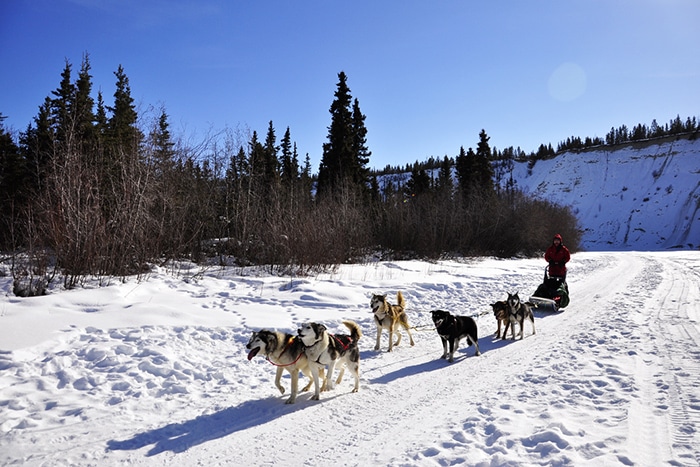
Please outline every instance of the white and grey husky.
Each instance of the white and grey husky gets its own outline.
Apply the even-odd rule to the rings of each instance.
[[[336,384],[341,382],[346,366],[354,376],[355,384],[352,392],[357,392],[359,388],[359,371],[360,355],[357,343],[362,335],[359,325],[352,321],[343,321],[344,325],[350,330],[350,335],[340,334],[330,334],[325,325],[313,322],[304,324],[297,332],[305,347],[305,352],[315,385],[315,392],[311,399],[319,401],[321,388],[319,380],[323,368],[327,365],[326,380],[326,389],[333,389],[334,383],[332,379],[336,365],[340,365],[340,372]]]
[[[309,383],[303,388],[302,392],[309,390],[313,381],[307,358],[304,349],[304,345],[299,337],[291,334],[263,329],[253,333],[246,347],[249,351],[247,360],[250,360],[259,353],[277,368],[275,382],[276,387],[284,394],[285,389],[280,382],[284,369],[291,374],[291,395],[285,403],[290,404],[295,403],[298,392],[299,371],[309,378]],[[319,376],[323,379],[323,372]]]

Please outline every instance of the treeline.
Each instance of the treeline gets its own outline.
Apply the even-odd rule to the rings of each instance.
[[[617,128],[614,127],[606,134],[605,139],[597,138],[586,138],[583,140],[578,137],[569,137],[566,141],[560,142],[557,148],[557,154],[569,150],[576,150],[605,145],[614,145],[663,138],[670,136],[687,135],[696,135],[700,129],[697,122],[696,117],[688,117],[684,122],[678,114],[676,117],[664,125],[659,125],[655,118],[649,126],[640,123],[636,125],[631,129],[624,124]]]
[[[687,135],[692,139],[696,138],[700,130],[696,117],[687,117],[684,122],[679,115],[664,125],[659,125],[654,118],[650,125],[638,124],[631,129],[624,124],[617,128],[613,127],[604,138],[596,137],[582,137],[572,136],[559,143],[555,149],[550,143],[540,145],[536,151],[528,153],[519,148],[510,147],[500,150],[494,147],[491,153],[491,160],[496,164],[509,160],[522,162],[529,161],[531,168],[537,160],[548,159],[567,151],[581,150],[606,145],[611,146],[633,142],[646,141],[674,136]],[[379,176],[404,172],[410,172],[415,169],[436,170],[442,163],[440,159],[433,156],[424,161],[419,161],[398,166],[387,165],[383,169],[371,171],[373,175]],[[450,158],[453,164],[455,159]]]
[[[243,265],[267,265],[271,270],[304,274],[379,254],[392,257],[438,258],[447,255],[529,255],[546,247],[553,232],[563,233],[570,248],[576,250],[581,233],[570,210],[525,197],[507,184],[503,190],[491,163],[493,155],[483,130],[475,150],[462,148],[453,160],[445,157],[435,176],[417,167],[406,182],[389,183],[367,169],[371,154],[366,144],[367,130],[358,100],[352,98],[345,73],[341,72],[330,110],[331,120],[317,177],[312,174],[308,154],[301,161],[288,126],[280,140],[271,121],[263,138],[255,131],[228,129],[192,146],[173,136],[165,109],[152,109],[139,116],[134,104],[127,75],[119,65],[111,106],[105,103],[101,91],[93,99],[89,57],[85,55],[75,80],[70,62],[66,62],[59,85],[44,101],[32,123],[15,137],[0,124],[0,251],[11,252],[12,267],[17,294],[41,293],[52,276],[59,270],[67,288],[77,285],[87,276],[110,277],[146,273],[152,264],[164,264],[175,259]]]

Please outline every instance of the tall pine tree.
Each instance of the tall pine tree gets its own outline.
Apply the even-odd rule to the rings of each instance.
[[[490,138],[483,128],[479,134],[479,142],[477,146],[475,163],[476,179],[479,189],[486,193],[490,193],[494,191],[493,179],[494,173],[491,163],[492,155],[490,147],[488,142]]]
[[[365,116],[361,113],[357,99],[353,102],[347,83],[347,76],[341,71],[338,75],[339,80],[335,94],[335,99],[330,106],[331,120],[328,135],[328,142],[323,145],[323,154],[319,170],[317,192],[319,197],[325,196],[341,187],[366,192],[368,185],[368,171],[366,167],[370,154],[366,146],[366,135],[367,131],[364,125]]]
[[[109,120],[107,129],[112,150],[118,152],[122,151],[128,154],[135,155],[141,142],[142,137],[140,131],[136,126],[138,114],[137,114],[132,96],[128,78],[125,73],[123,68],[120,64],[114,75],[117,77],[116,88],[114,95],[114,103],[113,107],[108,107],[112,114]]]

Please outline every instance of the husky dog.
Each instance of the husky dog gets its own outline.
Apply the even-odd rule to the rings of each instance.
[[[522,340],[524,336],[524,323],[527,318],[532,322],[533,335],[536,334],[534,316],[530,302],[521,302],[517,292],[514,294],[508,293],[508,297],[507,301],[512,335],[512,340],[515,340],[515,323],[518,323],[520,327],[520,339]]]
[[[495,337],[505,339],[506,337],[507,331],[510,325],[510,321],[508,305],[506,301],[497,301],[489,305],[493,308],[493,312],[498,324],[498,328]],[[502,323],[504,327],[503,333],[501,338],[501,327]]]
[[[309,378],[309,383],[303,388],[302,392],[309,390],[313,381],[307,358],[304,352],[304,345],[298,337],[291,334],[263,329],[253,333],[246,347],[249,351],[248,356],[249,361],[259,353],[277,367],[275,381],[276,386],[283,395],[286,389],[280,384],[283,371],[287,370],[291,376],[291,395],[285,403],[290,404],[295,403],[298,392],[299,371]]]
[[[298,334],[305,347],[304,351],[307,357],[316,390],[311,400],[319,400],[321,388],[319,382],[319,376],[324,367],[328,365],[326,376],[326,389],[333,389],[333,374],[336,364],[342,365],[336,385],[341,382],[345,369],[344,365],[348,367],[354,377],[355,383],[353,392],[357,392],[359,388],[359,371],[360,355],[357,343],[362,335],[359,325],[352,321],[343,321],[344,325],[351,331],[350,335],[339,334],[331,335],[323,324],[315,323],[306,323],[298,330]]]
[[[476,322],[472,317],[464,316],[455,316],[446,311],[440,310],[431,311],[433,321],[437,331],[442,341],[444,353],[441,357],[443,359],[447,358],[451,364],[454,359],[454,353],[457,349],[460,340],[466,337],[468,345],[474,345],[476,350],[475,355],[480,355],[478,343],[478,334]]]
[[[401,341],[402,336],[398,329],[398,325],[402,326],[408,334],[411,347],[414,343],[412,336],[405,309],[406,302],[400,290],[397,294],[397,305],[393,305],[388,302],[385,295],[379,295],[373,294],[370,303],[377,329],[376,344],[374,350],[379,350],[381,338],[382,330],[385,329],[389,331],[389,344],[388,351],[391,352],[394,345],[399,345]],[[397,339],[395,343],[393,337],[396,331]]]

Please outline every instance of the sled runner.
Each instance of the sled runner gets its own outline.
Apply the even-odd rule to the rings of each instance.
[[[569,295],[568,286],[564,277],[554,276],[549,276],[549,269],[547,266],[545,269],[543,282],[528,300],[535,306],[537,311],[549,311],[556,312],[568,306],[569,302]]]

